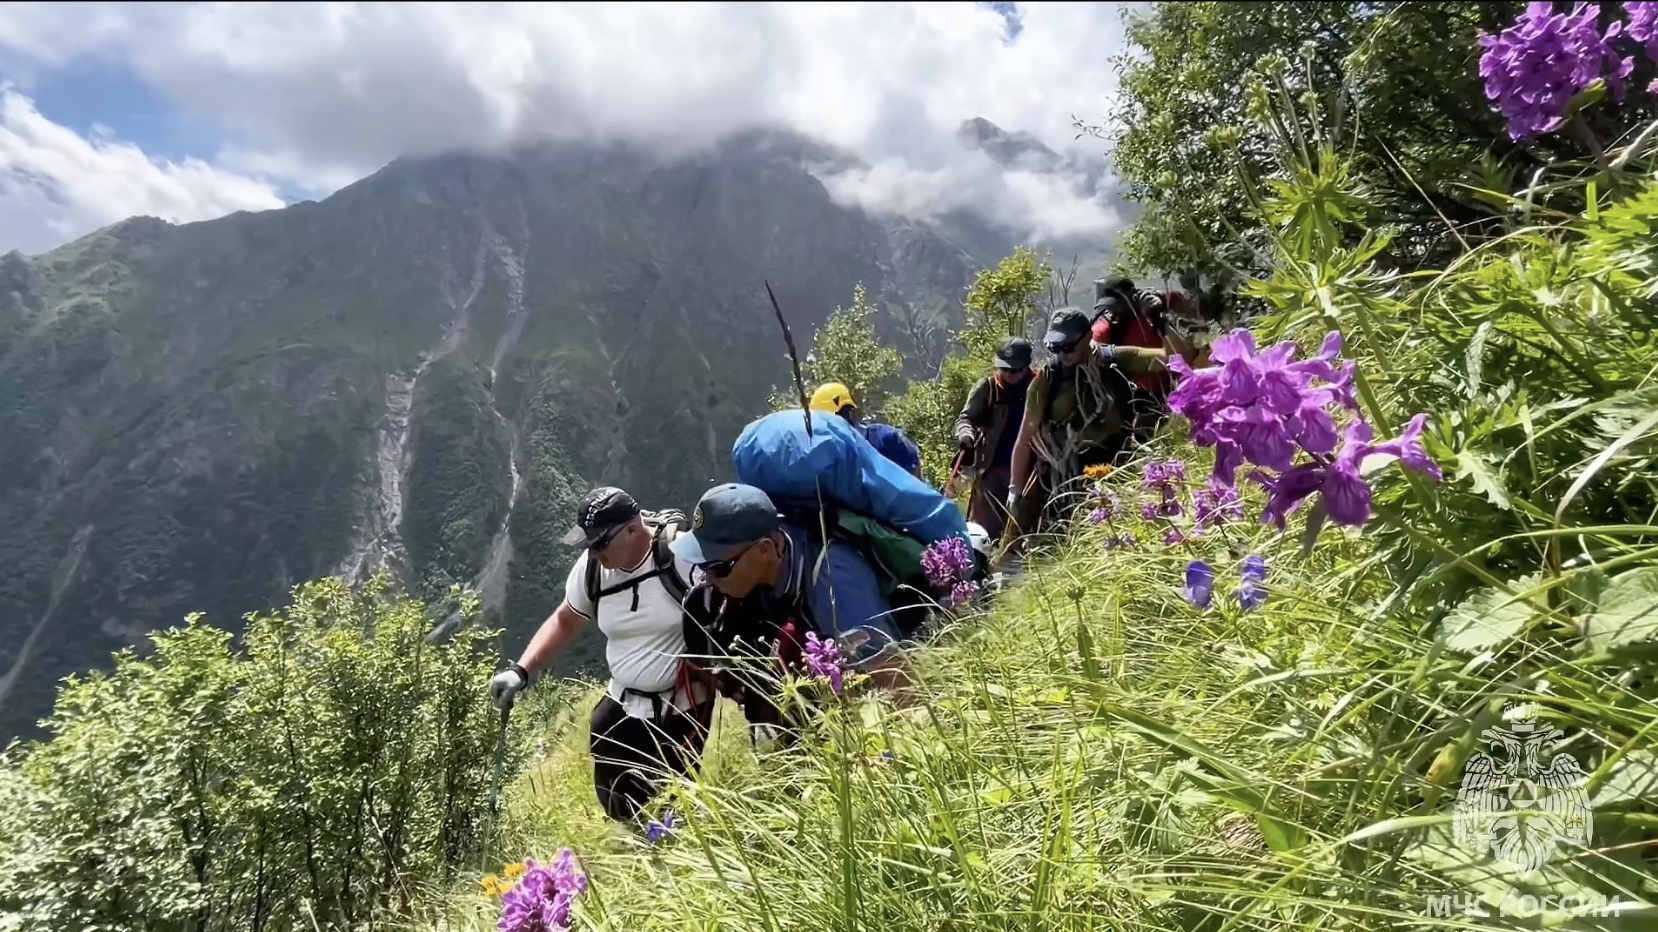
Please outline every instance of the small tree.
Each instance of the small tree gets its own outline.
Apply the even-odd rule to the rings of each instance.
[[[945,359],[936,378],[912,382],[905,394],[893,400],[889,408],[890,421],[905,430],[921,449],[924,475],[941,484],[948,479],[955,459],[954,423],[972,387],[990,371],[995,350],[1009,337],[1029,334],[1031,316],[1040,314],[1040,298],[1046,293],[1052,269],[1049,263],[1027,247],[1020,247],[994,268],[980,271],[965,301],[967,325],[954,336],[963,351]]]
[[[869,417],[879,417],[899,386],[903,357],[899,351],[883,343],[876,332],[873,320],[876,311],[867,304],[864,288],[860,283],[855,288],[851,308],[838,308],[815,333],[809,355],[802,362],[802,375],[808,393],[824,382],[839,382],[847,386],[862,413]],[[800,402],[792,385],[773,389],[769,404],[774,411],[798,407]]]

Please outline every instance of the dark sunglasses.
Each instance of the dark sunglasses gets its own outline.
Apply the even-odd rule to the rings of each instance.
[[[609,531],[600,537],[595,539],[588,547],[589,550],[596,553],[605,549],[614,541],[625,528],[617,528]]]
[[[710,578],[724,578],[730,575],[737,563],[751,550],[759,543],[751,544],[732,557],[725,559],[713,561],[701,564],[701,568]]]
[[[1070,352],[1083,342],[1084,337],[1078,337],[1066,343],[1048,343],[1046,346],[1049,351],[1058,354],[1065,354]]]

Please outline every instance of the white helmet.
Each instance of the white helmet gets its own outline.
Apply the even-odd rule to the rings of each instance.
[[[986,529],[977,523],[967,522],[967,529],[970,542],[974,550],[988,558],[991,554],[992,540]]]

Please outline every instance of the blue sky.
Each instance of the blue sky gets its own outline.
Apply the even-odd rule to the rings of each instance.
[[[877,209],[922,215],[966,198],[1036,229],[1111,226],[1112,218],[1045,181],[1004,177],[953,141],[963,119],[981,115],[1010,130],[1032,131],[1058,150],[1073,146],[1069,116],[1102,110],[1115,82],[1107,59],[1121,34],[1117,4],[895,3],[857,4],[362,4],[0,3],[0,248],[39,252],[138,212],[184,222],[326,194],[398,157],[467,148],[489,151],[528,141],[607,137],[668,149],[693,145],[756,124],[782,124],[863,155],[869,167],[830,185],[835,194]]]

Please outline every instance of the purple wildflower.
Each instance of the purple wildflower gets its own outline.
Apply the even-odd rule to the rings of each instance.
[[[838,646],[833,639],[820,639],[815,632],[807,632],[804,652],[804,658],[809,672],[812,676],[828,680],[833,694],[840,695],[844,686],[844,676],[843,663]]]
[[[957,579],[967,578],[974,566],[973,554],[966,541],[958,537],[952,536],[929,545],[922,553],[921,562],[929,581],[935,588],[942,589],[949,588]]]
[[[1658,62],[1658,2],[1625,2],[1624,7],[1628,16],[1627,33],[1632,39],[1643,44],[1648,57]],[[1653,84],[1658,87],[1658,80]]]
[[[969,601],[981,590],[978,583],[964,580],[956,582],[944,603],[945,608],[954,608]]]
[[[1141,503],[1140,510],[1141,518],[1148,522],[1155,521],[1158,516],[1158,506],[1157,502],[1147,501]]]
[[[1485,82],[1487,96],[1507,120],[1511,138],[1518,142],[1558,129],[1565,121],[1567,107],[1573,98],[1603,77],[1616,99],[1623,99],[1623,81],[1633,69],[1633,58],[1617,56],[1610,43],[1621,33],[1623,24],[1616,21],[1603,32],[1598,27],[1598,4],[1577,3],[1570,14],[1555,14],[1551,2],[1532,2],[1515,22],[1496,36],[1482,36],[1479,41],[1484,51],[1478,68]]]
[[[1196,534],[1229,515],[1241,516],[1242,506],[1235,493],[1237,471],[1248,463],[1256,467],[1247,477],[1265,486],[1269,495],[1262,521],[1284,527],[1286,517],[1314,492],[1322,493],[1331,520],[1361,527],[1371,515],[1371,489],[1359,470],[1364,458],[1372,453],[1394,454],[1406,467],[1441,479],[1441,473],[1420,443],[1426,416],[1418,415],[1398,439],[1373,445],[1369,426],[1359,417],[1339,429],[1333,413],[1342,409],[1357,411],[1355,362],[1349,360],[1336,368],[1342,340],[1339,331],[1328,334],[1318,355],[1296,362],[1294,343],[1280,343],[1257,355],[1253,338],[1241,329],[1216,342],[1213,357],[1222,365],[1201,370],[1175,365],[1184,377],[1170,397],[1170,407],[1191,420],[1191,438],[1196,445],[1216,447],[1216,462],[1208,491],[1194,496]],[[1170,516],[1170,512],[1148,507],[1142,511],[1149,518],[1154,511]],[[1312,460],[1297,462],[1303,452]]]
[[[1100,524],[1110,519],[1110,512],[1105,508],[1100,508],[1096,508],[1089,512],[1088,519],[1091,524]]]
[[[1244,507],[1241,496],[1236,489],[1222,486],[1212,486],[1207,489],[1200,489],[1193,493],[1193,503],[1197,529],[1205,529],[1231,521],[1240,520],[1244,517]]]
[[[655,845],[673,834],[676,826],[676,817],[673,811],[669,810],[664,815],[661,821],[651,820],[647,828],[646,840],[648,844]]]
[[[576,868],[573,852],[566,847],[551,865],[539,865],[532,859],[525,859],[526,872],[516,885],[502,897],[502,916],[497,923],[498,932],[552,932],[569,929],[570,910],[575,898],[587,890],[587,877]]]
[[[1107,538],[1104,543],[1104,548],[1108,551],[1116,549],[1133,549],[1137,546],[1137,542],[1133,535],[1125,533],[1121,535],[1113,536]]]
[[[1213,570],[1205,561],[1195,560],[1187,565],[1185,572],[1185,597],[1189,602],[1200,609],[1207,608],[1211,602],[1215,578]]]
[[[1241,571],[1241,585],[1233,594],[1243,610],[1250,611],[1257,609],[1266,601],[1267,593],[1265,582],[1267,568],[1265,559],[1258,555],[1250,555],[1244,559]]]
[[[1421,438],[1426,420],[1426,414],[1417,414],[1407,425],[1399,438],[1369,447],[1367,454],[1387,454],[1397,457],[1406,467],[1432,476],[1436,481],[1442,479],[1442,473],[1439,466],[1428,456],[1421,442]]]
[[[1094,493],[1097,506],[1090,515],[1090,519],[1094,524],[1112,520],[1120,513],[1121,503],[1117,495],[1113,492],[1101,486],[1096,486]],[[1094,514],[1103,515],[1095,520]]]
[[[1176,546],[1186,542],[1187,536],[1183,530],[1177,527],[1174,527],[1167,530],[1164,535],[1163,540],[1165,546]]]

